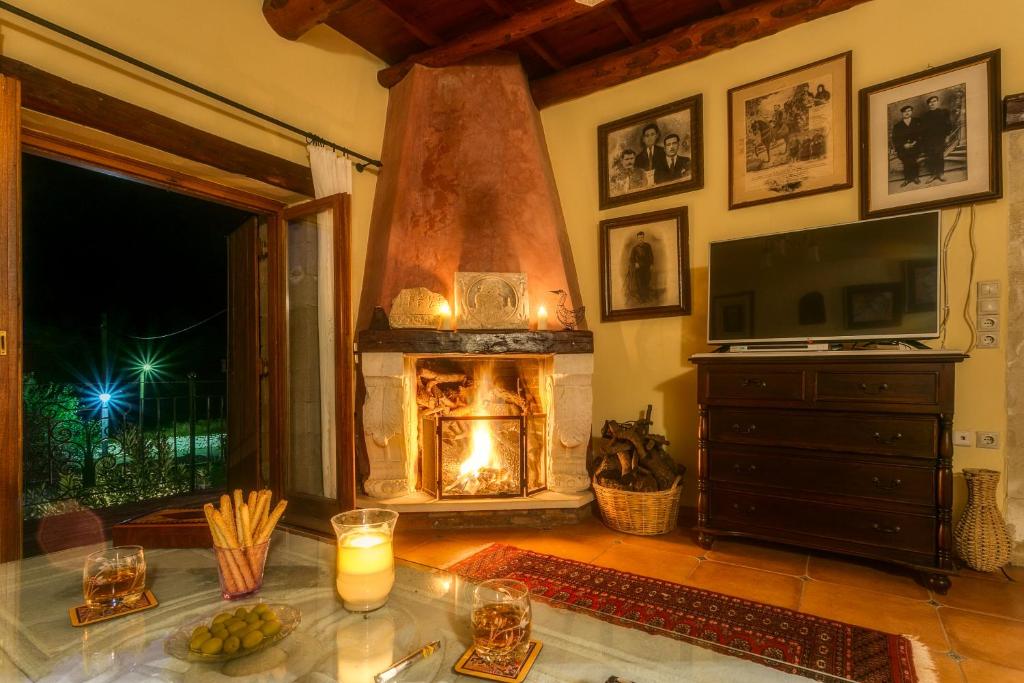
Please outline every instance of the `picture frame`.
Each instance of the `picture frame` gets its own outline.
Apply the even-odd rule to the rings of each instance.
[[[711,306],[712,330],[725,339],[745,340],[754,338],[754,291],[743,291],[712,297]]]
[[[1024,93],[1019,93],[1006,96],[1003,101],[1003,130],[1006,131],[1024,128]]]
[[[902,321],[903,305],[903,283],[895,282],[848,286],[844,288],[844,306],[847,329],[873,328],[889,325],[897,325]]]
[[[815,62],[729,89],[728,93],[729,187],[729,210],[849,188],[853,185],[852,144],[852,51],[847,51]]]
[[[597,126],[599,197],[599,208],[604,209],[658,197],[700,189],[703,184],[702,96],[698,94]]]
[[[865,88],[860,91],[861,218],[869,218],[959,205],[1002,197],[999,132],[1004,114],[1000,102],[1000,50],[995,50]]]
[[[689,264],[689,232],[686,206],[606,220],[600,222],[600,274],[602,307],[601,318],[603,322],[686,315],[692,312]]]
[[[905,296],[904,294],[905,310],[909,313],[934,311],[938,300],[937,271],[938,266],[934,260],[911,260],[904,262]]]

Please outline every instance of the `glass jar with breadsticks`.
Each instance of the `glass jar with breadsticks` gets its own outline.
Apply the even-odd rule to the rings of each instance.
[[[231,496],[225,494],[221,496],[219,509],[211,503],[204,504],[204,512],[211,530],[218,567],[222,596],[226,599],[240,598],[256,592],[262,585],[265,560],[271,535],[287,506],[287,500],[279,500],[271,511],[272,495],[270,490],[252,491],[244,496],[241,489],[235,489]]]

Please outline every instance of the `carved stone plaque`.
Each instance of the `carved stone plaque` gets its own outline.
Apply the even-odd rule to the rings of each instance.
[[[455,277],[455,286],[457,310],[457,329],[477,330],[482,329],[528,329],[529,315],[526,273],[488,273],[456,272]]]
[[[402,289],[393,301],[388,318],[391,328],[418,328],[435,329],[440,326],[441,318],[440,308],[447,301],[442,295],[422,287],[411,289]]]

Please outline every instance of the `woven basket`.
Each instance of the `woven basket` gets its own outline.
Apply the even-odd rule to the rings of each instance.
[[[964,469],[963,473],[968,487],[968,503],[954,533],[958,553],[970,568],[983,572],[993,571],[1008,563],[1010,558],[1012,542],[996,503],[995,493],[1000,473],[994,470],[980,469]]]
[[[654,535],[672,532],[677,526],[681,489],[681,478],[677,478],[672,487],[668,490],[655,492],[633,492],[609,488],[599,485],[595,480],[592,484],[598,504],[605,522],[610,528],[623,532],[638,535]]]

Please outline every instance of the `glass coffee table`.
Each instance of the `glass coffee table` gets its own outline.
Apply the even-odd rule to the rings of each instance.
[[[387,605],[367,616],[345,612],[335,592],[334,544],[285,532],[277,532],[272,543],[263,588],[254,600],[222,601],[212,551],[199,549],[147,550],[148,584],[160,603],[159,607],[87,627],[71,627],[67,608],[81,603],[81,565],[92,546],[0,565],[0,681],[179,681],[183,683],[240,680],[317,683],[335,680],[364,683],[391,662],[432,641],[440,640],[440,650],[394,679],[401,683],[480,680],[456,674],[452,666],[470,645],[469,612],[472,583],[445,571],[399,561],[396,584]],[[533,682],[605,683],[611,675],[639,683],[734,683],[738,681],[808,681],[806,677],[770,668],[768,659],[720,646],[713,650],[646,625],[643,630],[607,622],[581,608],[568,609],[534,601],[533,638],[544,646],[526,681]],[[267,650],[225,664],[183,662],[164,653],[164,641],[182,625],[255,600],[290,605],[301,610],[301,623],[291,635]],[[813,671],[815,681],[847,681]]]

